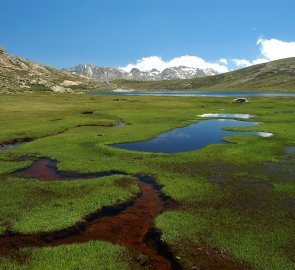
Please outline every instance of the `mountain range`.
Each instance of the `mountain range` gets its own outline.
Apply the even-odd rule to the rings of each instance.
[[[26,92],[41,91],[57,93],[74,93],[86,91],[112,91],[118,89],[149,90],[190,90],[255,91],[295,91],[295,58],[287,58],[256,65],[223,74],[211,75],[215,73],[213,70],[201,70],[193,69],[181,66],[167,69],[161,72],[155,69],[148,72],[144,72],[134,69],[129,73],[119,69],[113,68],[104,68],[87,65],[79,65],[79,73],[77,68],[70,70],[60,70],[6,53],[5,50],[0,48],[0,93],[21,93]],[[191,79],[172,79],[176,76],[183,78],[190,75]],[[93,79],[98,75],[103,82]]]
[[[91,90],[106,91],[112,90],[116,88],[116,85],[109,83],[103,83],[84,76],[79,76],[44,65],[6,53],[4,49],[0,48],[0,93],[8,93],[40,91],[44,91],[60,93],[75,92]]]
[[[255,65],[226,73],[198,78],[180,80],[160,81],[148,81],[126,80],[119,80],[111,82],[116,84],[120,87],[122,87],[139,90],[194,90],[237,91],[272,91],[270,92],[279,91],[295,91],[295,57],[292,57]]]
[[[160,71],[155,68],[149,71],[142,71],[137,68],[133,68],[129,73],[123,70],[118,68],[108,67],[102,67],[94,65],[88,64],[84,65],[78,65],[74,67],[70,68],[63,69],[63,70],[75,75],[81,75],[98,80],[104,82],[116,80],[121,79],[131,80],[146,81],[169,80],[182,79],[190,79],[200,77],[202,77],[219,74],[216,70],[210,68],[204,69],[183,66],[171,67]]]

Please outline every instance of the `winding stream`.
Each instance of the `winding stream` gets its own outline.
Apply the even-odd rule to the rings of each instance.
[[[7,254],[14,250],[24,247],[36,247],[55,246],[63,244],[82,243],[94,240],[102,240],[107,241],[125,246],[137,252],[141,252],[147,255],[150,264],[156,269],[161,269],[165,270],[181,268],[167,246],[160,239],[160,233],[156,231],[153,226],[155,217],[171,206],[174,202],[161,191],[161,186],[158,185],[152,176],[142,175],[135,175],[140,183],[140,194],[132,201],[119,205],[110,207],[106,207],[99,211],[91,214],[85,218],[86,221],[67,228],[62,230],[48,233],[30,234],[22,234],[7,232],[0,237],[0,254]],[[79,179],[88,179],[110,175],[127,175],[123,172],[117,171],[90,173],[80,173],[63,171],[59,171],[56,166],[56,161],[46,158],[40,158],[34,162],[31,166],[25,169],[17,171],[12,175],[24,178],[33,178],[43,181],[69,181]]]
[[[181,269],[180,265],[171,252],[168,246],[160,240],[161,233],[154,228],[154,220],[159,214],[173,206],[175,202],[163,193],[160,186],[152,176],[146,175],[133,175],[140,182],[140,192],[136,198],[120,205],[106,207],[85,217],[82,222],[61,230],[46,233],[22,234],[6,231],[0,238],[0,255],[7,255],[24,247],[39,247],[56,246],[64,244],[81,243],[96,240],[102,240],[122,245],[132,250],[137,254],[143,253],[148,257],[149,265],[156,269],[166,270]],[[265,137],[271,136],[271,133],[251,131],[227,131],[222,129],[226,126],[243,127],[259,125],[261,123],[241,121],[230,119],[214,119],[212,120],[205,120],[161,134],[155,138],[147,141],[111,145],[111,146],[130,150],[154,152],[174,153],[194,150],[213,143],[228,143],[221,139],[227,135],[239,134],[253,134]],[[81,179],[90,179],[113,175],[129,175],[126,173],[118,170],[89,173],[82,173],[70,171],[62,171],[57,169],[57,162],[49,158],[43,157],[36,160],[32,165],[27,168],[16,171],[12,175],[22,178],[33,178],[42,181],[69,181]],[[230,115],[229,117],[249,118],[249,115]],[[200,117],[220,117],[220,115],[206,114]],[[23,143],[17,143],[9,148],[17,147]],[[125,123],[121,122],[116,127],[123,127]],[[224,113],[223,117],[228,117]]]
[[[18,147],[24,144],[26,142],[17,142],[19,143],[6,144],[0,145],[0,151],[4,151]]]

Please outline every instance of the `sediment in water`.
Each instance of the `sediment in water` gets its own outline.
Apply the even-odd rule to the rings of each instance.
[[[144,175],[135,175],[139,181],[141,191],[135,199],[122,204],[110,207],[106,207],[85,217],[84,221],[64,229],[58,231],[46,233],[26,234],[15,233],[7,231],[4,235],[0,236],[0,254],[8,254],[23,247],[38,247],[55,246],[63,244],[82,243],[95,240],[103,240],[122,245],[133,250],[138,254],[143,253],[148,257],[149,264],[156,269],[181,269],[180,265],[175,258],[167,245],[160,240],[161,233],[154,228],[154,219],[170,205],[172,200],[161,191],[161,187],[152,176]],[[82,173],[61,171],[56,168],[56,161],[46,158],[40,158],[34,162],[32,166],[14,173],[14,176],[30,178],[35,178],[42,181],[67,181],[79,179],[87,179],[109,175],[128,175],[120,171],[115,171],[92,173]]]

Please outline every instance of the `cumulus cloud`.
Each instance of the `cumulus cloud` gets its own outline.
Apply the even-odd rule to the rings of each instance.
[[[253,64],[249,61],[245,59],[231,59],[232,62],[238,67],[247,67]]]
[[[251,61],[246,59],[231,59],[231,62],[238,67],[245,67],[257,64],[263,63],[274,60],[291,57],[295,57],[295,42],[287,42],[276,39],[268,39],[260,38],[257,40],[257,44],[259,47],[260,52],[261,56]]]
[[[275,39],[267,39],[259,38],[257,42],[257,45],[259,45],[262,56],[269,60],[274,60],[291,57],[295,57],[295,42],[287,42]]]
[[[140,59],[134,64],[129,64],[124,67],[119,67],[128,72],[130,72],[132,68],[137,68],[142,71],[148,71],[154,68],[158,69],[160,71],[164,70],[165,68],[181,66],[185,66],[190,67],[204,69],[211,68],[215,70],[220,73],[228,72],[229,70],[225,63],[219,61],[214,63],[208,62],[201,58],[196,56],[185,55],[183,56],[177,57],[167,61],[164,61],[161,57],[157,56],[144,57]],[[222,59],[225,60],[227,59]]]
[[[221,58],[214,62],[209,62],[200,57],[196,56],[186,55],[174,58],[170,60],[166,61],[158,56],[152,56],[144,57],[136,61],[136,63],[131,63],[123,67],[118,67],[128,72],[130,72],[133,68],[137,68],[142,71],[149,71],[155,68],[162,72],[166,68],[172,67],[183,66],[204,69],[210,68],[220,73],[224,73],[230,71],[230,67],[241,68],[274,60],[291,57],[295,57],[295,42],[288,42],[276,39],[272,39],[258,38],[256,45],[259,46],[259,50],[260,54],[256,59],[252,60],[240,58],[235,58],[229,60],[225,58]]]

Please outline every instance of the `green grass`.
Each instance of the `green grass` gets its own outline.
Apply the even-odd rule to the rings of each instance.
[[[1,231],[4,229],[9,229],[13,231],[25,233],[47,232],[68,227],[82,220],[87,214],[95,212],[105,206],[122,203],[134,196],[139,190],[137,180],[129,177],[130,181],[126,176],[111,176],[90,180],[79,180],[67,182],[41,182],[29,179],[21,180],[9,177],[1,181],[2,187],[0,190],[0,212]],[[124,179],[130,184],[125,187],[120,186],[116,183],[121,179]]]
[[[285,200],[295,200],[294,177],[295,173],[293,169],[283,174],[269,169],[264,162],[275,162],[284,164],[283,160],[287,159],[284,149],[289,145],[295,145],[295,127],[295,98],[272,98],[252,97],[248,104],[233,104],[231,98],[151,97],[122,97],[82,95],[57,95],[30,95],[0,96],[1,117],[0,122],[1,142],[22,137],[44,137],[14,149],[0,153],[1,193],[0,204],[2,231],[8,226],[13,230],[21,232],[48,231],[67,226],[80,220],[87,214],[104,205],[110,205],[123,200],[129,199],[139,190],[134,182],[129,182],[124,189],[115,185],[117,177],[112,177],[82,181],[46,183],[28,179],[22,180],[5,175],[15,169],[25,167],[27,163],[14,161],[16,157],[28,154],[51,157],[57,160],[59,169],[92,172],[111,170],[120,170],[129,173],[144,173],[153,175],[163,187],[164,192],[180,203],[177,210],[162,213],[156,220],[156,226],[162,230],[164,239],[182,259],[185,268],[194,265],[198,265],[198,260],[187,253],[200,246],[206,246],[210,250],[214,247],[227,253],[233,260],[245,262],[255,269],[295,269],[294,250],[295,236],[294,221],[294,210],[284,206]],[[225,113],[249,113],[257,116],[250,121],[264,122],[258,126],[236,129],[240,130],[257,130],[275,133],[273,137],[263,138],[253,135],[238,135],[226,137],[225,140],[234,143],[210,145],[196,151],[173,154],[142,153],[112,148],[107,144],[149,139],[168,130],[187,125],[193,121],[202,120],[195,115],[220,112]],[[270,190],[258,185],[244,183],[245,179],[253,181],[263,181],[273,186]],[[128,124],[122,128],[104,126],[119,122],[121,118]],[[42,196],[38,193],[40,189],[48,191],[48,195]],[[294,157],[288,157],[288,164],[295,164]],[[82,115],[82,111],[94,111],[94,114]],[[99,126],[82,126],[96,123]],[[38,260],[31,256],[31,263]],[[104,196],[109,193],[113,195],[109,198]]]
[[[129,262],[128,264],[129,257],[126,249],[118,245],[114,245],[106,242],[96,241],[83,244],[78,244],[64,245],[56,247],[33,249],[23,249],[22,251],[24,258],[29,257],[25,263],[18,263],[7,258],[0,258],[0,265],[1,269],[10,270],[33,270],[42,269],[47,270],[66,269],[93,269],[106,270],[129,269]]]
[[[0,160],[1,164],[0,170],[0,174],[7,174],[15,171],[19,169],[28,167],[31,163],[32,162],[28,160],[22,161],[4,160]]]
[[[255,221],[250,217],[242,217],[236,213],[232,213],[232,209],[222,209],[206,208],[188,212],[179,211],[173,212],[167,212],[161,215],[157,220],[156,225],[164,231],[163,239],[172,245],[177,246],[176,251],[181,257],[185,257],[185,250],[189,240],[190,246],[202,246],[205,242],[208,248],[220,250],[231,255],[238,260],[245,262],[251,262],[254,269],[294,269],[294,261],[286,255],[277,251],[284,247],[287,248],[290,241],[290,233],[295,233],[292,220],[287,223],[281,221],[283,215],[270,218],[264,215],[257,217]]]

